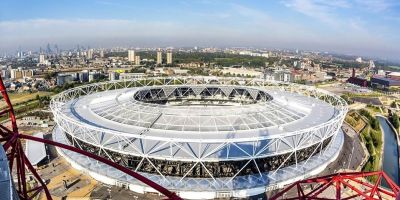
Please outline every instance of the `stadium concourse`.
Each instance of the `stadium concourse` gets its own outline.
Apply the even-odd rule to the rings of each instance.
[[[309,86],[253,79],[205,77],[155,77],[129,80],[95,83],[67,90],[54,97],[51,102],[51,108],[58,126],[53,131],[53,140],[96,154],[137,172],[183,197],[193,199],[197,198],[246,197],[281,188],[285,185],[317,174],[324,170],[327,165],[336,159],[343,144],[344,136],[340,128],[347,110],[347,105],[344,100],[331,93]],[[119,185],[141,193],[156,191],[119,171],[79,154],[59,149],[59,153],[76,168],[107,184]]]

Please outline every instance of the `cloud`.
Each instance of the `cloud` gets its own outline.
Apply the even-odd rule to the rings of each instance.
[[[359,7],[360,6],[363,9],[374,12],[381,12],[386,11],[396,4],[396,2],[389,0],[355,0],[355,1]]]
[[[295,11],[313,19],[304,20],[286,16],[282,17],[280,13],[268,12],[262,6],[256,7],[251,5],[234,3],[224,5],[224,9],[220,12],[215,9],[201,9],[193,11],[181,12],[178,18],[168,17],[157,20],[147,19],[138,20],[124,19],[91,19],[79,18],[73,19],[69,18],[61,19],[33,19],[0,21],[0,51],[15,49],[20,45],[25,49],[36,49],[49,43],[56,43],[62,48],[71,48],[78,44],[96,47],[133,46],[249,46],[280,48],[298,48],[316,50],[339,51],[357,53],[386,54],[389,50],[394,57],[400,50],[396,45],[400,38],[386,37],[393,34],[393,29],[385,28],[386,24],[371,26],[368,21],[355,15],[343,16],[338,11],[356,9],[358,4],[342,0],[333,1],[323,0],[286,0],[281,4],[277,4],[285,9],[285,14]]]
[[[337,26],[338,25],[338,21],[336,18],[334,11],[338,9],[349,8],[352,6],[349,2],[342,0],[333,1],[327,0],[286,0],[284,1],[283,1],[285,6],[303,14],[310,17],[331,25]]]

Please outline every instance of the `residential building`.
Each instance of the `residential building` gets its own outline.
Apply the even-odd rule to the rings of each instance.
[[[11,69],[10,72],[10,77],[11,79],[15,79],[16,81],[16,79],[29,78],[33,77],[33,70],[23,70],[20,68],[16,69]]]
[[[162,64],[162,52],[160,48],[157,50],[157,59],[156,64]]]
[[[128,61],[133,62],[135,61],[135,54],[134,50],[128,50]]]
[[[173,63],[172,56],[172,51],[173,50],[169,49],[167,51],[167,64],[172,64]]]
[[[87,52],[86,57],[87,55],[87,59],[93,59],[93,51],[94,53],[93,49],[89,49]]]
[[[140,56],[135,56],[135,60],[133,61],[135,61],[135,65],[140,65],[141,59],[140,61]]]
[[[44,54],[40,54],[39,57],[39,64],[45,64],[45,55]]]

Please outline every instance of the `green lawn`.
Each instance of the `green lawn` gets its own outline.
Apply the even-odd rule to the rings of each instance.
[[[15,93],[11,93],[9,92],[8,94],[12,104],[14,105],[18,105],[18,104],[36,99],[37,94],[38,95],[41,97],[46,96],[50,96],[54,93],[50,92],[45,92],[39,91],[41,92],[28,93],[30,92]],[[0,104],[0,108],[2,108],[6,106],[6,105],[5,101],[1,101]]]

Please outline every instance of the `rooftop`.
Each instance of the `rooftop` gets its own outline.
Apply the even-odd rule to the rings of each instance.
[[[36,165],[45,158],[47,154],[46,153],[45,145],[44,143],[28,140],[27,139],[26,148],[26,154],[28,158],[32,165]],[[40,132],[36,134],[33,136],[43,139],[43,134],[44,133]]]
[[[162,137],[200,139],[221,139],[235,137],[245,138],[278,134],[304,129],[326,122],[335,116],[335,108],[322,100],[293,93],[275,90],[258,90],[270,95],[272,100],[243,104],[243,97],[236,97],[232,100],[242,99],[242,103],[224,104],[220,102],[212,104],[174,104],[162,105],[155,103],[147,103],[135,100],[134,95],[138,92],[139,88],[130,88],[97,93],[81,97],[71,101],[66,105],[64,111],[67,116],[91,126],[133,134],[143,134]],[[162,86],[166,94],[174,91],[173,87]],[[190,86],[196,89],[205,90],[204,86]],[[228,94],[237,89],[232,86]],[[218,86],[223,90],[229,89]]]

